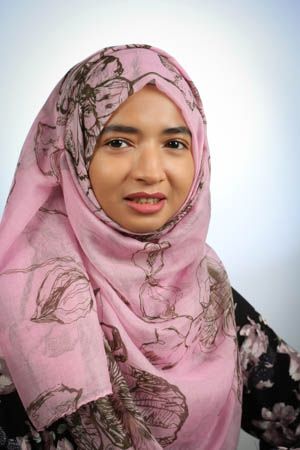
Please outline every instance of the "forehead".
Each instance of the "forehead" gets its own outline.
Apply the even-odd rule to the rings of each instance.
[[[140,90],[127,98],[114,112],[107,123],[108,124],[115,123],[121,120],[129,123],[133,121],[142,123],[145,122],[155,124],[159,124],[167,126],[186,125],[184,118],[178,106],[163,92],[153,85],[146,85]]]

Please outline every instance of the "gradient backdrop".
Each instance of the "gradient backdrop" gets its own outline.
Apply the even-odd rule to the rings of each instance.
[[[90,54],[105,46],[127,43],[148,43],[162,48],[176,57],[186,69],[199,89],[208,120],[208,133],[212,159],[212,218],[208,241],[218,253],[227,268],[233,286],[243,294],[262,314],[278,334],[300,351],[300,297],[299,293],[300,223],[300,123],[300,57],[300,0],[146,0],[109,1],[56,0],[46,1],[18,0],[0,3],[0,20],[1,56],[0,85],[2,140],[0,175],[0,215],[4,207],[20,149],[31,124],[53,87],[69,68]],[[257,449],[257,441],[242,435],[239,450]]]

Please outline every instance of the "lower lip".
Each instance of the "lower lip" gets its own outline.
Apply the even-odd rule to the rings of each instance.
[[[158,202],[154,204],[147,203],[145,204],[140,204],[133,201],[127,200],[125,199],[126,204],[131,208],[140,213],[145,214],[150,214],[155,213],[161,210],[163,207],[165,203],[165,199],[163,199]]]

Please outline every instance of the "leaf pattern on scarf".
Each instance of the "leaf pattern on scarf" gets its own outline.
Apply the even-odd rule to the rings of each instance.
[[[181,360],[187,352],[188,348],[185,344],[185,340],[189,332],[191,326],[192,320],[185,317],[181,317],[172,320],[172,324],[168,327],[154,330],[155,335],[152,341],[149,341],[142,344],[140,348],[147,359],[155,366],[164,370],[166,370],[175,367]]]
[[[61,384],[61,385],[48,390],[39,394],[34,401],[33,400],[26,409],[27,414],[36,422],[34,423],[39,423],[39,419],[42,409],[48,409],[52,410],[52,403],[57,405],[52,412],[52,417],[60,417],[65,414],[77,409],[77,406],[82,394],[82,389],[75,389]]]
[[[140,308],[143,320],[156,323],[166,323],[166,327],[158,327],[154,329],[154,335],[152,340],[143,343],[140,348],[152,364],[165,370],[175,367],[181,360],[189,349],[197,346],[201,352],[211,352],[223,341],[226,336],[231,336],[236,346],[236,337],[234,333],[230,335],[229,330],[234,330],[234,313],[231,289],[225,269],[220,262],[209,257],[204,257],[198,266],[196,275],[199,288],[199,302],[201,306],[201,312],[195,316],[179,314],[176,311],[176,305],[183,295],[181,291],[174,286],[163,287],[158,278],[154,277],[164,266],[163,252],[170,247],[169,243],[164,242],[160,244],[147,243],[141,251],[135,253],[132,258],[133,262],[145,272],[146,278],[140,288]],[[200,274],[206,274],[205,280],[200,280]],[[146,264],[142,261],[146,260]]]
[[[94,88],[100,86],[109,80],[121,77],[123,69],[120,59],[112,55],[105,55],[105,52],[110,48],[106,48],[101,52],[88,61],[76,65],[67,73],[62,82],[59,91],[59,98],[56,105],[57,110],[59,113],[57,125],[65,125],[75,111],[76,105],[80,105],[83,109],[90,106],[93,110],[95,106],[95,94]]]
[[[234,309],[233,296],[227,273],[221,261],[207,255],[204,260],[207,268],[208,277],[203,284],[204,290],[208,288],[208,298],[205,302],[205,297],[201,289],[200,279],[200,272],[197,271],[197,277],[199,288],[199,300],[202,307],[203,311],[197,319],[199,327],[197,337],[197,343],[203,352],[211,351],[218,347],[225,338],[230,338],[234,345],[236,353],[234,374],[232,388],[236,395],[239,402],[242,403],[242,376],[239,358]],[[203,262],[202,260],[197,268],[199,268]]]
[[[154,444],[155,440],[137,407],[131,394],[127,383],[123,376],[114,356],[106,339],[104,340],[113,394],[105,396],[93,402],[83,406],[66,418],[68,425],[75,440],[80,449],[108,449],[112,443],[114,448],[127,449],[139,448],[149,450],[155,448]],[[113,328],[114,339],[113,343],[121,342],[120,336],[116,338],[118,332],[116,328],[103,324],[110,333]],[[125,348],[123,342],[120,347]]]
[[[227,274],[222,264],[218,261],[210,257],[206,256],[201,261],[198,266],[196,274],[199,290],[199,302],[202,308],[202,312],[194,319],[192,328],[194,329],[189,338],[189,342],[197,340],[201,347],[202,351],[211,351],[222,341],[225,336],[229,336],[235,339],[236,337],[233,331],[229,332],[229,330],[235,330],[234,321],[234,313],[232,295],[231,289]],[[202,281],[201,276],[207,277]]]
[[[57,159],[62,150],[58,145],[58,140],[55,126],[52,126],[39,122],[37,128],[37,130],[34,142],[35,142],[34,150],[38,167],[42,174],[46,176],[51,176],[55,178],[57,183],[59,182],[59,164],[57,161]]]
[[[172,385],[162,378],[136,368],[127,362],[127,351],[117,328],[101,322],[101,326],[105,336],[105,349],[107,354],[110,377],[114,394],[97,400],[97,409],[87,413],[97,417],[96,421],[103,433],[119,448],[127,448],[134,444],[134,448],[151,449],[156,448],[155,441],[159,442],[160,446],[164,447],[175,441],[180,430],[188,415],[188,410],[185,397],[176,386]]]
[[[42,280],[35,295],[36,297],[36,308],[31,320],[36,323],[53,322],[57,322],[61,324],[66,324],[71,323],[85,317],[92,310],[94,303],[89,279],[80,266],[72,257],[67,256],[63,257],[51,258],[41,263],[35,264],[23,269],[19,268],[6,270],[0,274],[2,276],[20,273],[25,274],[36,271],[42,272],[46,271],[42,276]]]
[[[151,49],[152,46],[147,44],[126,44],[126,48],[130,49],[133,48],[138,48]],[[113,46],[112,48],[114,48]]]
[[[164,287],[156,280],[152,279],[143,283],[140,288],[140,307],[142,315],[147,321],[163,321],[172,319],[173,317],[177,317],[175,310],[175,306],[178,300],[182,298],[183,295],[179,287],[173,286]],[[148,299],[152,299],[151,303]]]
[[[55,321],[62,324],[70,323],[86,316],[91,310],[93,306],[93,300],[91,296],[90,285],[89,281],[86,275],[75,266],[65,266],[58,263],[48,271],[40,286],[36,300],[36,311],[31,320],[38,323],[49,322]],[[80,298],[80,303],[74,303],[74,298]]]
[[[79,448],[83,450],[102,450],[106,447],[104,447],[102,430],[98,424],[94,412],[95,406],[91,409],[89,403],[88,405],[84,405],[80,408],[74,413],[66,417],[66,422],[72,436],[76,443],[76,448]]]
[[[164,241],[159,243],[155,243],[149,242],[145,244],[143,249],[135,252],[132,256],[132,260],[135,265],[144,271],[147,279],[152,279],[156,275],[163,269],[164,265],[164,252],[172,246],[168,241]]]
[[[98,136],[104,123],[113,112],[127,97],[133,93],[131,82],[122,76],[124,70],[119,58],[112,55],[106,55],[102,51],[94,60],[88,61],[78,65],[69,71],[62,83],[59,91],[60,95],[57,105],[59,116],[56,123],[61,126],[66,126],[67,132],[66,137],[67,143],[66,148],[73,159],[75,169],[78,169],[80,158],[81,157],[86,165],[92,156],[96,142]],[[76,136],[69,124],[77,108],[81,121],[82,130],[77,129],[78,136]]]
[[[194,96],[197,101],[197,103],[199,106],[199,110],[204,124],[207,124],[207,121],[203,107],[202,101],[198,90],[194,83],[190,78],[188,81],[188,83],[192,92]],[[210,157],[209,158],[210,160]]]
[[[162,447],[166,447],[177,439],[177,435],[188,416],[188,410],[185,398],[176,385],[171,384],[162,378],[136,368],[130,365],[130,371],[128,375],[130,384],[130,390],[134,397],[135,403],[139,409],[147,425],[152,431],[154,435]]]
[[[199,104],[203,105],[202,104],[199,94],[194,84],[191,84],[191,80],[185,78],[179,71],[175,65],[171,62],[169,58],[164,55],[158,55],[160,61],[164,67],[174,74],[173,76],[172,83],[179,89],[189,108],[190,108],[192,112],[195,108],[198,109],[202,117],[204,124],[205,122],[205,116],[203,116]],[[186,89],[186,84],[188,84],[189,90]]]
[[[164,66],[166,68],[170,71],[174,73],[180,77],[181,79],[182,77],[182,76],[179,72],[177,68],[171,63],[165,55],[159,55],[159,58],[161,62]]]
[[[156,276],[164,268],[164,252],[170,248],[171,244],[166,241],[159,243],[155,243],[149,242],[145,244],[143,249],[136,252],[132,255],[132,262],[145,273],[145,280],[141,285],[139,291],[140,305],[140,309],[143,320],[150,322],[163,322],[179,316],[175,310],[175,305],[182,297],[182,292],[177,286],[163,286],[160,281]]]
[[[121,338],[119,331],[115,326],[109,325],[103,322],[101,322],[101,327],[106,339],[108,343],[108,347],[113,354],[114,357],[116,361],[124,362],[127,360],[128,356],[127,350]]]
[[[76,146],[74,140],[73,133],[68,129],[66,130],[65,139],[65,147],[66,151],[70,154],[73,160],[75,167],[77,167],[79,163],[80,159],[80,149],[82,148],[80,145]]]
[[[116,105],[120,105],[132,92],[132,87],[128,80],[119,78],[106,81],[98,88],[97,86],[95,89],[95,104],[96,102],[99,108],[100,105],[103,112],[103,114],[98,118],[103,119],[111,115],[114,110],[116,109]],[[87,120],[85,118],[85,125],[87,124]],[[95,118],[97,117],[95,109]]]

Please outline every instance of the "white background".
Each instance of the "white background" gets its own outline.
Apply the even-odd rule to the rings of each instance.
[[[279,335],[300,351],[300,297],[299,293],[300,241],[300,175],[300,91],[299,87],[300,73],[300,0],[136,0],[88,0],[3,1],[0,4],[1,71],[0,76],[1,163],[0,168],[0,215],[3,210],[20,149],[31,124],[53,87],[69,68],[90,54],[105,46],[128,43],[147,43],[162,48],[174,56],[188,72],[200,91],[208,121],[208,133],[212,159],[212,217],[208,242],[217,252],[226,266],[233,286],[255,306]],[[258,449],[257,441],[242,435],[239,450]]]

